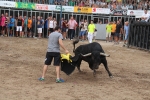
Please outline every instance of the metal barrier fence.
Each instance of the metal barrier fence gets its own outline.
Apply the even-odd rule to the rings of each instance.
[[[144,22],[134,21],[136,22],[132,21],[130,25],[129,36],[128,43],[128,47],[132,46],[135,47],[146,50],[150,50],[150,22]]]
[[[125,21],[128,21],[132,19],[136,20],[137,19],[133,16],[114,16],[110,15],[96,14],[89,14],[73,13],[69,12],[67,13],[63,12],[62,14],[62,18],[67,19],[67,20],[71,17],[69,16],[73,16],[77,22],[78,24],[81,20],[82,19],[87,19],[88,22],[90,22],[90,20],[94,20],[95,24],[96,23],[100,20],[103,22],[101,23],[105,23],[107,20],[107,22],[110,21],[115,21],[113,20],[117,21],[118,19],[122,19],[122,23],[123,25]],[[52,16],[56,18],[58,25],[59,23],[61,18],[60,17],[60,12],[48,11],[40,11],[34,10],[20,9],[10,8],[6,8],[0,7],[0,14],[4,13],[2,14],[8,13],[9,17],[10,15],[15,18],[17,16],[19,15],[17,14],[24,16],[32,16],[30,17],[35,16],[35,17],[40,16],[44,18],[42,19],[45,19],[50,16]],[[79,34],[79,28],[77,28],[75,34],[77,37]],[[46,28],[43,32],[44,33],[46,32],[48,35],[48,32]],[[35,33],[37,32],[36,27],[36,23],[35,26]],[[13,34],[14,36],[14,33]]]

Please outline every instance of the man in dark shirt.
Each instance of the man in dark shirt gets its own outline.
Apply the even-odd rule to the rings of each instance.
[[[38,34],[38,38],[41,38],[42,30],[43,21],[40,19],[40,16],[38,16],[37,23],[37,28]]]
[[[122,30],[122,26],[118,20],[117,22],[115,35],[115,44],[119,44],[118,40]]]
[[[23,37],[22,33],[22,29],[23,23],[22,16],[19,16],[18,21],[17,19],[17,24],[16,35],[18,38],[18,32],[20,32],[20,37]]]

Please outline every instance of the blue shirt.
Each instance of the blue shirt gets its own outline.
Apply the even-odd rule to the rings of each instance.
[[[42,28],[42,25],[43,21],[41,20],[37,20],[37,28]]]
[[[48,20],[46,20],[44,24],[44,27],[47,28],[48,28]]]
[[[10,27],[14,27],[15,21],[15,20],[16,19],[12,18],[11,17],[9,25]]]
[[[126,33],[124,34],[128,34],[129,32],[129,24],[127,27],[125,24],[124,29]]]

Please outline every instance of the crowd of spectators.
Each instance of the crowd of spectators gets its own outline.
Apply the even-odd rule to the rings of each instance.
[[[106,8],[110,8],[112,10],[116,10],[114,9],[121,10],[121,9],[125,10],[123,9],[128,10],[126,9],[133,10],[139,10],[150,9],[150,0],[7,0],[9,1],[24,2],[38,3],[43,4],[58,5],[63,4],[61,5],[68,6],[73,6],[88,7]]]

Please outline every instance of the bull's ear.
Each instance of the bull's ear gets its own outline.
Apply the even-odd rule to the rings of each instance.
[[[79,55],[76,55],[76,56],[69,58],[74,62],[75,62],[79,59]]]

